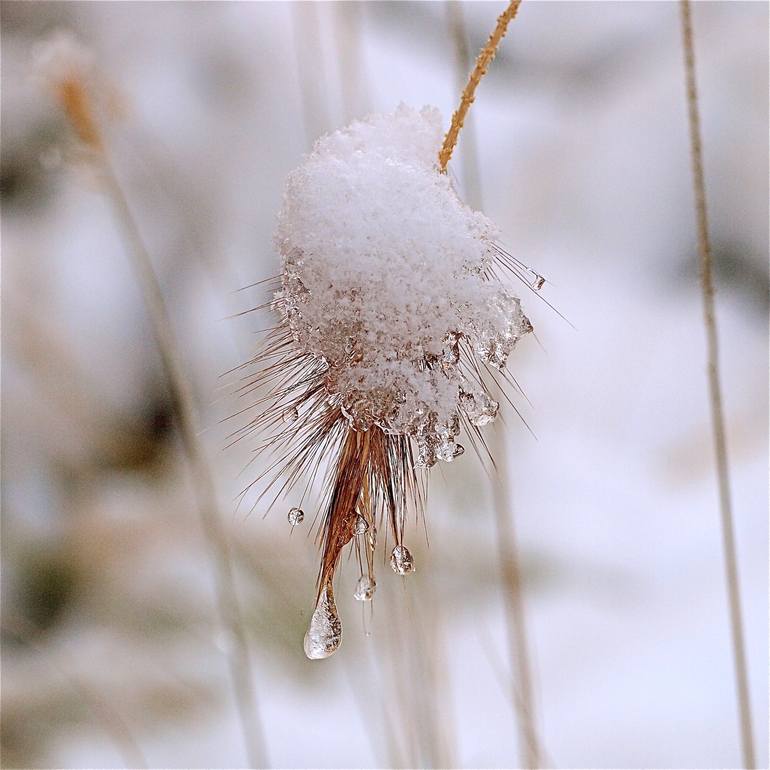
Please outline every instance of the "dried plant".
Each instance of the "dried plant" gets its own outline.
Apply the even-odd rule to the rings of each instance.
[[[442,139],[440,116],[435,109],[414,110],[402,105],[392,114],[372,116],[318,140],[311,153],[289,177],[275,241],[282,258],[282,274],[270,280],[274,298],[267,303],[280,317],[258,355],[248,363],[241,394],[256,394],[257,416],[232,435],[236,441],[257,432],[265,434],[255,453],[271,457],[265,469],[243,492],[260,488],[255,507],[269,495],[268,510],[288,491],[303,484],[301,507],[320,473],[325,481],[319,500],[321,555],[315,609],[304,644],[309,658],[328,658],[340,645],[342,630],[334,599],[334,577],[343,549],[352,542],[360,572],[354,597],[368,602],[375,592],[374,557],[378,533],[385,521],[392,542],[389,564],[398,575],[411,574],[415,565],[403,538],[407,515],[421,516],[425,501],[425,472],[439,461],[451,462],[465,451],[456,440],[462,431],[481,458],[491,459],[480,428],[496,418],[499,406],[491,395],[493,383],[516,387],[505,366],[518,341],[533,329],[518,299],[503,282],[503,273],[508,272],[537,292],[545,282],[499,245],[499,232],[490,219],[464,205],[444,171],[473,95],[517,6],[515,1],[502,16],[480,56],[447,135]],[[300,507],[288,512],[293,525],[305,516]]]
[[[519,557],[515,528],[514,514],[507,476],[500,474],[491,479],[498,557],[504,592],[504,608],[511,670],[515,673],[515,697],[511,699],[518,735],[518,748],[522,767],[539,768],[544,750],[536,729],[533,687]],[[455,47],[456,78],[464,95],[473,83],[477,83],[478,62],[472,67],[462,3],[448,1],[446,8],[448,28]],[[462,157],[465,185],[472,201],[482,208],[482,193],[475,128],[472,115],[469,120],[463,117],[464,141]],[[508,468],[509,452],[504,427],[498,420],[492,428],[491,447],[493,454],[502,468]],[[516,8],[509,7],[498,22],[498,26],[513,18]],[[472,72],[466,84],[465,78],[469,68]],[[491,39],[482,52],[489,50]],[[463,99],[461,106],[470,103]]]
[[[745,768],[756,767],[745,647],[730,487],[730,479],[719,361],[719,351],[716,318],[713,260],[709,234],[695,65],[694,41],[690,0],[680,0],[691,157],[697,226],[697,231],[704,323],[706,332],[708,385],[718,484],[726,584],[728,597],[742,753]]]

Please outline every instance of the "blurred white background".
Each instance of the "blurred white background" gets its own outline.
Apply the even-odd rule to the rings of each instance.
[[[353,601],[354,565],[343,565],[337,600],[347,628],[340,653],[323,663],[306,661],[301,642],[312,608],[317,555],[309,520],[291,536],[284,513],[236,510],[235,497],[258,466],[239,476],[251,453],[247,441],[224,451],[229,426],[219,422],[242,407],[221,374],[252,356],[269,314],[234,315],[267,299],[260,287],[237,291],[279,269],[271,238],[285,177],[319,134],[399,103],[438,105],[447,123],[460,95],[452,18],[442,2],[2,3],[3,766],[10,767],[115,767],[136,764],[135,744],[150,767],[241,767],[246,761],[224,658],[228,640],[217,625],[209,563],[146,315],[110,210],[55,106],[30,76],[33,48],[54,29],[71,29],[91,51],[120,108],[109,128],[114,163],[156,265],[206,428],[204,435],[225,519],[236,546],[239,586],[250,633],[258,698],[272,766],[280,767],[515,766],[518,756],[490,484],[472,454],[431,479],[426,538],[421,524],[407,533],[419,570],[406,587],[383,567],[372,617]],[[452,164],[460,189],[502,227],[509,250],[550,279],[545,295],[577,328],[573,329],[530,294],[523,298],[539,337],[518,347],[510,365],[533,405],[516,402],[537,438],[508,410],[506,469],[521,553],[538,725],[549,765],[559,767],[736,767],[740,756],[705,369],[678,7],[674,2],[539,2],[526,0],[480,90]],[[697,1],[694,12],[709,210],[717,263],[719,323],[752,704],[760,765],[768,763],[768,400],[768,4]],[[476,55],[504,5],[496,2],[461,3],[469,49]],[[474,129],[480,181],[467,173]]]

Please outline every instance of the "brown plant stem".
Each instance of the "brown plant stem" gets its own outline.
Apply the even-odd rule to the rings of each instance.
[[[538,768],[540,764],[540,749],[535,726],[534,701],[520,567],[520,561],[508,484],[506,477],[500,476],[492,483],[498,555],[505,597],[504,603],[509,653],[518,695],[516,702],[517,707],[520,761],[522,768]],[[504,458],[508,453],[499,449],[505,445],[505,435],[499,429],[495,435],[495,453]]]
[[[519,558],[513,520],[513,514],[508,485],[503,477],[492,479],[492,490],[499,561],[503,586],[506,593],[504,606],[510,661],[513,679],[517,683],[513,703],[519,737],[520,762],[524,767],[537,768],[541,760],[541,750],[535,726],[533,689],[519,566]],[[515,15],[520,2],[511,2],[505,12],[499,17],[497,26],[479,57],[463,94],[460,107],[453,118],[453,127],[457,124],[451,146],[447,147],[453,130],[447,134],[441,153],[446,153],[446,161],[440,156],[443,171],[456,143],[459,131],[466,119],[475,88],[492,58],[509,22]],[[460,84],[470,62],[465,22],[461,3],[450,0],[446,5],[448,23],[454,43],[458,77]],[[469,121],[466,130],[469,142],[463,153],[464,175],[472,197],[471,203],[481,208],[482,194],[476,142],[473,122]],[[501,468],[508,468],[508,450],[501,419],[493,425],[494,454]]]
[[[707,347],[707,370],[712,428],[716,460],[726,584],[728,597],[738,711],[744,767],[753,769],[756,765],[754,749],[749,689],[739,585],[738,568],[733,519],[723,403],[720,380],[718,337],[716,323],[713,259],[709,235],[702,151],[702,143],[695,69],[695,55],[690,0],[680,0],[681,17],[694,196],[697,224],[697,236],[700,261],[700,276]]]
[[[87,77],[76,67],[61,74],[52,84],[54,94],[98,173],[127,247],[128,256],[147,310],[183,447],[191,468],[201,524],[213,564],[217,607],[222,624],[231,636],[227,657],[247,754],[251,767],[264,767],[267,763],[266,743],[259,718],[249,656],[247,635],[239,607],[228,539],[220,518],[215,488],[201,441],[196,406],[178,354],[178,346],[163,295],[148,252],[125,195],[112,168],[107,143],[97,120]]]
[[[464,122],[464,142],[461,157],[464,186],[464,197],[467,203],[478,210],[483,210],[483,199],[481,189],[476,124],[472,117]],[[445,0],[445,6],[450,35],[453,41],[455,58],[455,81],[458,91],[463,89],[468,71],[472,63],[462,2],[458,0]]]
[[[104,188],[128,248],[131,263],[144,300],[159,353],[183,447],[191,468],[201,524],[215,570],[217,605],[222,623],[231,636],[227,658],[248,757],[251,767],[265,767],[267,763],[266,747],[253,688],[247,636],[238,601],[228,538],[220,518],[214,485],[199,436],[200,432],[194,399],[177,353],[178,347],[171,325],[163,294],[148,253],[123,191],[113,171],[106,152],[97,155]]]
[[[511,0],[506,8],[498,18],[497,23],[487,42],[478,55],[474,68],[462,93],[460,103],[453,115],[451,123],[439,153],[439,170],[444,173],[455,147],[466,116],[475,98],[475,91],[492,60],[511,20],[515,17],[522,0]]]

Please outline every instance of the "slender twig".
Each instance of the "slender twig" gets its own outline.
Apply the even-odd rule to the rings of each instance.
[[[464,123],[464,137],[461,158],[463,173],[464,198],[467,203],[479,210],[483,210],[483,198],[481,190],[476,123],[471,115]],[[468,70],[472,62],[468,41],[467,28],[462,2],[458,0],[446,0],[445,6],[450,34],[454,44],[455,64],[455,80],[458,90],[463,89]]]
[[[215,569],[217,604],[223,626],[229,631],[231,644],[227,656],[247,753],[252,767],[265,767],[267,763],[266,745],[259,717],[253,683],[247,636],[238,601],[228,538],[220,518],[214,485],[201,441],[196,409],[190,387],[177,354],[178,347],[171,325],[163,295],[149,255],[122,189],[114,173],[106,153],[102,152],[98,157],[104,187],[124,236],[137,280],[140,286],[160,356],[183,446],[191,467],[201,523]]]
[[[462,93],[459,106],[452,116],[452,120],[439,154],[439,169],[444,172],[450,159],[469,109],[475,98],[475,92],[479,83],[493,59],[510,22],[515,17],[522,0],[511,0],[505,10],[498,18],[496,26],[477,58],[474,68]]]
[[[680,0],[687,102],[689,122],[693,184],[697,224],[697,234],[700,263],[700,276],[707,347],[707,367],[711,417],[717,470],[726,583],[728,596],[743,760],[745,768],[755,768],[755,763],[749,690],[733,519],[723,403],[720,379],[718,337],[716,323],[713,258],[709,237],[698,99],[696,84],[694,44],[690,0]]]
[[[215,488],[201,441],[196,406],[178,354],[179,347],[173,331],[163,294],[150,257],[125,195],[112,168],[106,139],[101,130],[92,103],[89,79],[73,60],[51,74],[51,86],[66,116],[98,173],[127,247],[128,256],[142,294],[159,354],[183,447],[191,469],[201,523],[214,567],[217,605],[221,621],[231,637],[227,657],[248,757],[252,767],[264,767],[267,763],[266,746],[259,718],[248,650],[248,641],[238,602],[228,539],[220,518]]]
[[[493,486],[493,501],[495,509],[496,537],[503,586],[506,594],[504,603],[510,659],[514,668],[518,691],[517,706],[520,759],[523,768],[538,768],[540,764],[540,751],[535,726],[533,692],[519,562],[517,542],[507,479],[502,475]],[[504,443],[504,436],[496,435],[496,454],[500,456],[499,449]]]
[[[519,738],[520,761],[523,767],[534,768],[539,766],[541,753],[535,725],[532,681],[519,566],[519,558],[513,520],[513,513],[507,481],[501,476],[492,479],[493,506],[495,511],[496,535],[501,576],[506,595],[505,606],[506,630],[516,695],[513,701]],[[453,119],[452,127],[457,126],[450,144],[451,127],[441,152],[446,154],[446,162],[440,154],[440,163],[445,168],[473,97],[473,92],[492,58],[509,22],[515,15],[520,2],[512,2],[499,18],[497,27],[479,56],[474,70],[463,94],[460,108]],[[458,76],[460,82],[470,63],[464,17],[461,4],[451,0],[446,4],[450,31],[454,42]],[[466,128],[468,144],[464,149],[463,155],[466,183],[473,187],[474,204],[481,207],[482,193],[473,121],[469,120]],[[508,469],[508,451],[502,419],[498,419],[493,427],[494,455],[500,468]]]

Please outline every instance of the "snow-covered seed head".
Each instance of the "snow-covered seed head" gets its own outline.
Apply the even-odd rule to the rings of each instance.
[[[480,364],[502,369],[516,342],[533,327],[521,311],[520,302],[495,276],[497,227],[482,214],[469,209],[459,198],[448,176],[439,172],[436,161],[442,138],[442,121],[437,109],[426,107],[419,111],[401,105],[394,113],[373,116],[323,137],[289,178],[275,240],[283,260],[281,287],[274,300],[301,351],[325,362],[328,367],[325,383],[332,402],[338,405],[354,430],[367,431],[375,425],[388,435],[406,435],[417,441],[416,464],[428,468],[438,460],[450,461],[463,452],[453,439],[459,434],[461,414],[477,427],[496,418],[497,407],[476,375]]]

